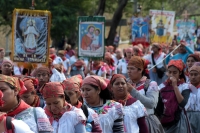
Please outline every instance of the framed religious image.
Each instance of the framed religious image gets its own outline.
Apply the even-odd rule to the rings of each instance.
[[[135,17],[135,16],[131,18],[131,24],[132,22],[131,28],[132,44],[134,45],[141,44],[145,47],[148,47],[149,45],[149,27],[150,17],[146,16],[148,17]]]
[[[151,22],[151,27],[150,31],[151,36],[150,37],[152,43],[164,43],[168,45],[172,42],[173,33],[174,29],[174,25],[175,13],[174,11],[156,10],[150,10]]]
[[[98,58],[102,58],[104,55],[104,45],[105,25],[104,27],[105,18],[103,17],[79,17],[79,29],[78,33],[79,37],[78,48],[78,55],[81,57]]]
[[[19,62],[40,63],[47,63],[48,61],[48,55],[50,39],[50,33],[51,17],[51,13],[48,11],[33,10],[21,9],[15,9],[13,14],[12,35],[12,58],[14,62]]]

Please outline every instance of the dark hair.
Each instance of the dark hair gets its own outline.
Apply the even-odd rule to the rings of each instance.
[[[182,69],[181,74],[179,77],[180,79],[184,79],[185,83],[186,82],[186,78],[184,73],[184,69],[183,71]],[[180,72],[180,71],[179,70],[179,72]]]
[[[101,91],[99,95],[101,99],[106,100],[111,100],[112,99],[112,95],[108,89],[107,87],[106,89],[102,90]],[[90,83],[90,86],[94,88],[96,90],[98,90],[98,86],[92,85]]]
[[[186,83],[186,78],[184,72],[184,70],[178,72],[182,74],[178,77],[181,79],[185,79],[184,80]],[[179,70],[178,67],[177,69]],[[172,64],[172,66],[173,66],[173,65]],[[170,67],[171,67],[171,66],[170,65]],[[175,66],[174,65],[174,67],[175,67]],[[169,68],[169,67],[168,66],[168,68]]]

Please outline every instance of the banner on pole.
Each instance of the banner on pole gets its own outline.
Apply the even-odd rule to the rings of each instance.
[[[79,29],[78,32],[79,37],[78,46],[78,53],[79,57],[99,58],[102,58],[104,55],[105,43],[104,45],[105,31],[105,17],[87,16],[83,17],[79,17],[78,20]]]
[[[174,23],[175,13],[174,11],[170,11],[154,10],[150,10],[151,22],[151,31],[150,29],[151,35],[151,42],[154,43],[154,42],[159,43],[164,43],[168,44],[171,43],[172,40],[173,30]]]
[[[13,13],[12,35],[12,60],[15,62],[39,63],[48,63],[50,37],[51,13],[48,11],[32,10],[22,9],[15,9]]]
[[[134,45],[141,44],[146,47],[147,46],[149,46],[149,27],[150,17],[144,17],[146,18],[140,17],[132,17],[132,24],[131,28],[132,44]]]
[[[195,43],[195,35],[196,25],[194,20],[176,20],[176,24],[178,35],[177,37],[178,41],[182,41],[180,40],[186,41],[187,45],[194,45]]]

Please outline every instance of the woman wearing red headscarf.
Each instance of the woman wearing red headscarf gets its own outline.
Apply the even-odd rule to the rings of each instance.
[[[82,95],[86,105],[90,108],[94,110],[99,116],[98,118],[99,118],[100,125],[103,131],[103,133],[124,133],[123,120],[123,116],[122,105],[119,103],[111,100],[112,98],[108,89],[106,81],[101,77],[97,76],[87,76],[83,81],[81,89]]]
[[[44,85],[42,89],[41,87],[41,92],[46,102],[45,112],[47,115],[51,124],[52,124],[54,131],[54,133],[66,133],[66,131],[70,133],[86,133],[85,129],[85,125],[84,125],[86,120],[85,116],[82,110],[74,107],[66,102],[63,88],[64,89],[62,84],[58,82],[49,82]]]
[[[156,107],[158,100],[159,92],[159,88],[156,82],[154,81],[149,80],[145,75],[144,77],[145,71],[144,67],[145,65],[145,60],[138,56],[133,56],[129,61],[127,66],[128,74],[129,78],[127,79],[129,91],[132,97],[137,99],[138,100],[144,105],[147,110],[148,116],[146,117],[146,121],[149,128],[149,133],[164,133],[164,131],[161,124],[158,119],[154,114],[154,108]]]
[[[13,62],[9,60],[3,60],[2,64],[1,65],[2,74],[9,76],[12,76],[13,75],[14,67]]]
[[[160,120],[164,128],[166,133],[182,133],[182,132],[186,133],[190,133],[190,124],[187,122],[186,117],[183,113],[183,111],[188,101],[189,95],[190,95],[189,84],[185,83],[184,67],[184,63],[180,60],[171,60],[168,65],[167,68],[167,74],[168,78],[166,82],[163,83],[159,86],[160,90],[160,94],[161,96],[158,103],[157,109],[157,114],[160,118]]]
[[[0,107],[0,111],[3,112],[7,112],[7,115],[15,118],[21,120],[27,124],[34,133],[38,133],[41,131],[51,132],[52,130],[48,119],[43,109],[39,107],[35,108],[31,107],[18,97],[26,91],[26,89],[21,80],[15,77],[6,76],[4,75],[0,75],[0,89],[3,93],[3,97],[2,99],[4,102],[4,106]],[[45,125],[42,127],[38,126],[39,123]]]
[[[100,61],[102,60],[97,59],[93,61],[91,61],[89,62],[87,68],[85,72],[86,72],[86,75],[95,75],[100,76],[106,78],[106,74],[107,74],[106,68],[104,64],[104,62]]]
[[[27,90],[21,95],[20,96],[22,100],[23,100],[29,105],[33,107],[39,107],[43,108],[45,105],[43,98],[40,98],[36,93],[35,87],[37,86],[38,82],[36,79],[32,78],[24,78],[23,81],[25,86]]]
[[[148,129],[146,124],[145,119],[146,110],[143,104],[138,100],[137,100],[131,96],[128,92],[128,88],[126,78],[122,75],[118,74],[114,74],[111,79],[110,82],[111,89],[113,94],[114,100],[120,103],[124,106],[124,128],[126,133],[148,133]]]
[[[127,78],[128,78],[127,71],[127,67],[128,63],[131,58],[133,54],[133,52],[132,48],[128,48],[125,50],[126,56],[124,59],[122,59],[119,65],[120,69],[120,74],[122,74]]]
[[[190,87],[192,91],[192,93],[190,93],[190,97],[189,97],[187,105],[185,106],[185,110],[186,108],[188,118],[191,125],[191,127],[192,133],[199,133],[200,131],[200,127],[198,123],[197,122],[199,121],[200,117],[200,62],[196,62],[189,70],[189,77],[190,83],[193,85],[189,85],[192,87]]]
[[[106,78],[109,79],[111,78],[114,73],[115,75],[115,68],[114,61],[110,53],[106,52],[104,57],[104,61],[106,64],[104,65],[107,65],[108,70],[107,71]]]
[[[89,132],[102,133],[102,131],[100,127],[98,119],[96,119],[98,116],[93,110],[89,108],[85,105],[84,106],[83,101],[82,99],[80,90],[82,82],[82,78],[81,75],[76,75],[78,76],[74,76],[64,81],[63,82],[64,90],[66,94],[69,98],[70,100],[70,104],[71,104],[76,107],[82,109],[87,119],[86,124],[86,131]]]
[[[186,68],[185,74],[186,78],[186,82],[189,82],[189,69],[196,63],[194,62],[199,62],[200,60],[200,54],[198,53],[194,53],[196,54],[190,54],[187,59],[186,64],[187,70]]]
[[[0,132],[2,133],[6,132],[7,133],[33,133],[33,131],[31,131],[28,125],[23,122],[24,121],[14,119],[8,116],[4,113],[0,113]],[[1,90],[0,93],[0,107],[2,107],[4,103],[3,99],[2,101],[3,95],[2,91]]]

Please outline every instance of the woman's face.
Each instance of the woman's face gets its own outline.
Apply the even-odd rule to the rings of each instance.
[[[192,67],[196,61],[195,61],[193,57],[189,57],[187,60],[186,64],[188,68],[188,69]]]
[[[127,94],[128,93],[127,90],[127,85],[126,81],[122,78],[117,78],[114,82],[112,86],[112,92],[115,98],[117,99],[124,100],[122,99],[120,98],[124,98]]]
[[[126,56],[127,58],[131,58],[132,56],[132,52],[126,52]]]
[[[45,99],[46,103],[46,105],[49,111],[50,110],[54,115],[58,115],[61,111],[62,112],[65,102],[65,100],[64,96],[62,97],[54,97]]]
[[[97,100],[99,100],[100,89],[98,88],[94,88],[91,86],[87,84],[85,85],[83,85],[81,89],[82,91],[82,95],[83,97],[89,105],[97,102]]]
[[[155,53],[159,52],[159,48],[157,46],[153,45],[152,47],[152,51]]]
[[[40,71],[42,72],[38,72],[36,76],[37,80],[38,78],[39,84],[40,86],[48,82],[49,82],[49,74],[46,72]]]
[[[189,76],[190,81],[192,85],[196,86],[200,84],[200,73],[197,71],[190,71]]]
[[[79,94],[81,93],[76,91],[70,90],[65,90],[66,95],[70,98],[70,102],[73,106],[77,105],[78,101],[79,98],[81,94]]]
[[[3,107],[0,107],[0,109],[2,112],[6,112],[9,111],[15,107],[12,106],[17,106],[12,104],[15,104],[17,102],[17,98],[18,92],[17,90],[12,90],[8,84],[4,82],[0,82],[0,89],[3,93],[3,98],[1,99],[5,102],[4,103]]]
[[[32,92],[28,92],[23,94],[19,97],[24,101],[29,105],[32,105],[35,99],[35,94]]]
[[[167,74],[169,78],[171,77],[175,77],[177,80],[178,81],[181,74],[181,72],[174,66],[170,66],[167,71]]]
[[[6,63],[2,65],[2,74],[10,76],[13,70],[13,68],[11,64],[7,63]]]
[[[134,66],[127,66],[127,72],[130,79],[134,80],[140,78],[141,78],[142,74],[142,70],[137,70],[139,69]]]

